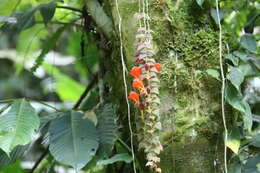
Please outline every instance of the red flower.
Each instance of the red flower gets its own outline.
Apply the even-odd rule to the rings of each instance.
[[[132,87],[138,89],[140,91],[144,91],[145,89],[143,82],[139,79],[134,79],[132,83]]]
[[[136,66],[135,66],[131,69],[130,73],[133,77],[138,78],[140,77],[141,73],[141,68]]]
[[[128,98],[134,101],[135,101],[135,103],[139,105],[140,103],[139,94],[138,94],[135,92],[131,91],[129,94]]]
[[[155,63],[154,66],[157,71],[160,71],[161,69],[161,65],[159,63]]]

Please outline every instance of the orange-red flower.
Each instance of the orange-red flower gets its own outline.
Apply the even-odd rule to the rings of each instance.
[[[140,91],[144,91],[145,89],[143,82],[139,79],[134,79],[132,83],[132,87],[138,89]]]
[[[139,105],[140,103],[139,94],[138,94],[135,92],[131,91],[129,94],[128,98],[134,101],[135,101],[135,103]]]
[[[161,69],[161,65],[159,63],[155,63],[154,66],[157,71],[160,71]]]
[[[138,78],[140,78],[141,72],[141,68],[139,67],[135,66],[131,69],[130,73],[133,77]]]

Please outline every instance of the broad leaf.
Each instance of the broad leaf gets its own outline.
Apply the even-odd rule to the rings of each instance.
[[[128,155],[130,154],[124,153],[119,153],[121,154],[117,154],[110,158],[105,160],[101,160],[97,162],[97,166],[102,166],[115,163],[116,162],[123,161],[127,163],[131,163],[132,161],[132,156]]]
[[[38,130],[40,122],[39,118],[36,113],[33,107],[24,99],[19,99],[21,100],[16,100],[12,105],[10,110],[7,113],[0,117],[0,148],[8,154],[10,153],[12,149],[19,145],[25,145],[29,143],[33,138],[35,134],[35,131]]]
[[[257,156],[249,159],[248,158],[248,162],[247,160],[244,170],[244,173],[260,173],[260,164],[259,166],[260,160],[260,155]]]
[[[200,6],[202,6],[204,2],[204,0],[196,0],[197,4]]]
[[[239,68],[231,67],[231,69],[227,76],[227,79],[229,79],[231,83],[235,86],[237,90],[240,90],[240,86],[244,80],[244,76],[240,69]]]
[[[51,2],[51,3],[39,5],[39,10],[43,18],[44,23],[47,24],[53,17],[55,13],[56,5],[55,3]]]
[[[227,147],[229,147],[234,153],[238,154],[239,149],[240,145],[240,133],[238,128],[233,128],[228,135],[227,142]]]
[[[9,158],[4,151],[0,150],[0,167],[10,164],[14,162],[18,159],[19,159],[23,156],[25,152],[28,148],[28,145],[24,145],[26,146],[18,146],[14,149],[12,151],[10,154]]]
[[[257,49],[257,43],[255,37],[251,34],[243,34],[245,35],[241,36],[240,41],[241,46],[253,53],[256,53]]]
[[[98,148],[99,142],[99,137],[96,129],[94,125],[91,121],[87,119],[83,119],[83,114],[78,112],[72,111],[61,113],[64,115],[54,120],[50,123],[49,131],[50,135],[50,144],[49,149],[51,153],[56,160],[65,164],[73,166],[74,168],[78,170],[84,167],[92,158],[95,154]]]
[[[97,117],[98,121],[98,127],[97,125],[98,132],[100,136],[100,145],[99,154],[105,157],[107,157],[110,153],[116,139],[117,126],[116,123],[116,114],[114,106],[111,104],[105,104],[105,105],[98,109],[96,112]]]

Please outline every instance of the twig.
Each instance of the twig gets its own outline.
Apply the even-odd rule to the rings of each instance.
[[[92,80],[88,85],[85,90],[82,94],[79,99],[74,106],[73,109],[77,109],[80,105],[81,103],[84,99],[88,93],[93,87],[97,82],[98,80],[98,74],[95,74]]]
[[[225,85],[225,77],[223,67],[222,50],[222,30],[220,21],[219,8],[218,0],[216,0],[216,6],[217,16],[219,28],[219,62],[221,74],[222,85],[221,92],[221,107],[222,115],[224,130],[224,167],[225,173],[228,173],[227,168],[227,145],[226,147],[227,139],[227,129],[225,113],[225,101],[224,97]]]
[[[29,173],[33,173],[37,168],[44,158],[48,155],[49,151],[49,146],[48,146],[38,160],[37,160],[32,168]]]
[[[79,9],[71,7],[65,6],[56,6],[56,8],[68,9],[69,10],[81,13],[83,13],[83,11]]]
[[[116,7],[117,13],[119,20],[118,28],[119,32],[120,46],[120,54],[122,66],[123,79],[125,92],[125,96],[127,107],[128,122],[130,134],[131,152],[133,160],[133,165],[134,173],[136,173],[135,156],[133,142],[133,131],[131,125],[131,117],[130,106],[128,98],[128,91],[126,79],[126,66],[124,60],[123,48],[122,35],[122,27],[121,29],[122,21],[121,16],[119,10],[118,4],[118,0],[116,0]]]
[[[43,105],[52,109],[58,112],[62,112],[62,111],[56,108],[55,107],[43,102],[43,101],[38,100],[30,98],[25,98],[31,101],[33,101]]]

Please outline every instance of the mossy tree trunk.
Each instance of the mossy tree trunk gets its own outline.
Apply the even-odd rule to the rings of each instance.
[[[161,120],[163,127],[161,134],[161,139],[164,149],[161,155],[161,167],[163,173],[220,173],[223,169],[223,131],[220,107],[220,89],[221,85],[219,81],[213,79],[206,73],[207,69],[219,69],[218,56],[218,29],[213,22],[208,11],[199,7],[194,0],[150,0],[150,26],[153,31],[153,42],[156,52],[156,60],[162,64],[162,70],[160,73],[161,87],[160,92],[161,102]],[[138,0],[118,0],[119,9],[122,19],[123,45],[125,52],[127,64],[129,68],[133,66],[135,61],[134,52],[135,54],[135,36],[138,25],[137,20],[133,17],[138,11]],[[116,9],[115,0],[110,0],[111,14],[116,29],[118,25],[118,15]],[[114,67],[120,67],[120,58],[116,52],[113,59]],[[121,108],[125,108],[123,98],[119,102]],[[118,71],[111,75],[118,79],[119,68]],[[116,86],[122,80],[116,81],[112,85]],[[115,44],[114,50],[118,50],[118,44]],[[119,93],[116,88],[114,93]]]

